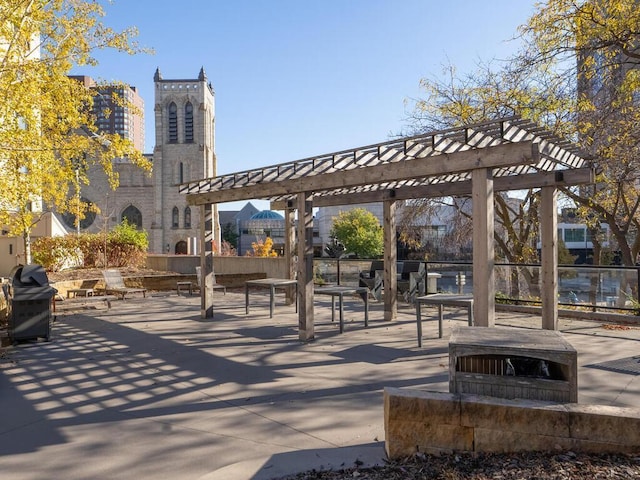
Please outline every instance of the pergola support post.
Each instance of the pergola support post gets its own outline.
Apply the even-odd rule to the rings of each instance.
[[[384,289],[384,320],[391,321],[397,319],[397,254],[396,231],[396,205],[395,198],[386,198],[383,202],[383,216],[384,224],[383,228],[384,242],[384,271],[383,275]]]
[[[296,278],[296,271],[297,267],[293,261],[294,255],[295,238],[294,219],[294,211],[291,207],[284,210],[285,236],[284,255],[287,260],[288,266],[287,278],[292,279]],[[289,288],[287,291],[287,303],[290,304],[295,301],[295,289]]]
[[[472,170],[472,202],[473,224],[473,269],[474,321],[477,326],[493,327],[495,323],[495,278],[494,267],[495,263],[494,246],[494,202],[493,175],[491,169],[481,168]]]
[[[211,204],[200,205],[200,225],[201,247],[200,259],[201,275],[201,285],[199,285],[201,293],[201,318],[213,318],[213,280],[212,276],[213,266],[213,216],[214,210]]]
[[[308,192],[302,192],[297,194],[297,200],[298,222],[297,228],[298,246],[298,275],[297,277],[298,293],[299,341],[311,341],[314,337],[313,284],[313,229],[312,194]]]
[[[557,189],[553,186],[546,186],[541,188],[541,210],[540,227],[541,237],[541,265],[542,269],[541,276],[542,328],[549,330],[558,330],[558,253],[557,246],[558,242],[557,235]]]

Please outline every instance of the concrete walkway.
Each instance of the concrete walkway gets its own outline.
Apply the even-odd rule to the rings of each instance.
[[[267,296],[252,295],[251,315],[244,315],[244,294],[233,292],[215,297],[220,302],[213,320],[200,319],[199,298],[168,294],[115,302],[112,309],[60,314],[53,327],[51,343],[23,343],[0,357],[0,478],[10,480],[43,479],[155,479],[159,478],[261,480],[314,468],[347,468],[360,461],[367,465],[384,462],[384,437],[382,391],[385,386],[448,391],[448,334],[453,326],[464,324],[466,311],[446,311],[444,339],[437,339],[437,322],[425,322],[423,348],[417,348],[415,310],[403,304],[396,322],[384,322],[381,304],[372,304],[368,329],[364,329],[361,300],[347,301],[345,308],[345,334],[339,335],[337,322],[332,324],[328,297],[316,300],[316,340],[305,345],[298,341],[296,313],[278,297],[275,315],[270,320]],[[579,402],[640,407],[640,326],[604,328],[600,322],[563,320],[560,327],[565,337],[579,352]],[[541,319],[523,314],[499,313],[498,324],[539,328]],[[435,319],[436,310],[425,309],[427,318]]]

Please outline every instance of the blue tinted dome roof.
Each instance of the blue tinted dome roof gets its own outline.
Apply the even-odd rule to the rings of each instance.
[[[260,219],[274,219],[281,220],[285,218],[280,214],[276,212],[269,210],[264,210],[255,214],[250,217],[251,220]]]

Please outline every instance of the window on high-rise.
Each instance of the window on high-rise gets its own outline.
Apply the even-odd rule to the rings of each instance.
[[[569,242],[585,242],[585,228],[566,228],[564,234],[564,241],[568,243]]]
[[[168,108],[169,124],[169,132],[168,130],[169,138],[169,143],[178,143],[178,136],[177,113],[177,107],[175,103],[171,102]]]
[[[185,143],[193,143],[194,139],[193,126],[193,106],[189,101],[185,106]]]

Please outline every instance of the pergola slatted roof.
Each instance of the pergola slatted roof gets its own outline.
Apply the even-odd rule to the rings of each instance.
[[[291,259],[293,247],[293,212],[297,210],[297,272],[289,271],[288,279],[297,275],[299,313],[299,338],[306,341],[313,338],[313,256],[312,241],[313,207],[359,203],[381,202],[383,207],[384,263],[384,318],[393,320],[397,313],[396,259],[396,201],[406,199],[471,195],[472,203],[474,316],[478,325],[493,326],[495,313],[494,256],[494,191],[541,188],[541,208],[542,280],[542,320],[543,328],[557,328],[557,258],[556,253],[557,217],[557,190],[559,186],[591,183],[594,174],[576,148],[527,120],[513,117],[457,128],[453,128],[271,166],[204,179],[180,185],[180,193],[186,194],[189,204],[199,206],[204,219],[211,204],[256,199],[271,200],[271,208],[285,210],[285,254]],[[206,246],[211,240],[206,221],[201,228],[201,267],[207,272]],[[209,295],[202,295],[202,316],[212,313],[213,301]]]
[[[413,189],[412,195],[427,196],[462,194],[469,189],[461,186],[470,183],[471,169],[453,166],[452,158],[465,158],[468,163],[476,152],[500,151],[501,147],[532,144],[532,153],[526,162],[520,158],[522,150],[513,150],[511,159],[499,160],[492,166],[494,177],[500,186],[500,179],[587,167],[585,159],[573,145],[559,138],[532,122],[518,117],[502,119],[458,128],[453,128],[280,164],[208,178],[180,185],[179,192],[187,195],[190,204],[199,205],[239,200],[260,199],[270,200],[274,205],[284,206],[300,191],[314,191],[314,205],[336,204],[342,201],[334,197],[369,194],[372,202],[380,199],[372,194],[394,190]],[[505,150],[504,157],[509,156],[509,151]],[[428,188],[420,193],[420,187]]]

